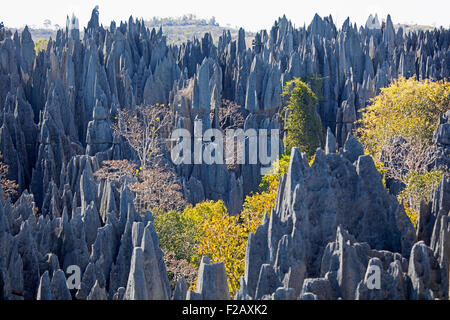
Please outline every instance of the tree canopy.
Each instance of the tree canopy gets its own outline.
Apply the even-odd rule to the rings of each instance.
[[[316,108],[319,100],[317,96],[312,90],[309,85],[298,78],[295,79],[287,83],[282,95],[287,100],[287,104],[284,110],[284,129],[286,130],[285,141],[286,152],[289,154],[293,147],[298,147],[301,151],[306,153],[310,157],[323,145],[323,129],[320,117],[317,112]]]
[[[392,83],[389,87],[381,89],[381,93],[372,100],[370,105],[364,111],[357,132],[359,138],[369,152],[374,156],[379,158],[384,147],[395,137],[401,137],[407,140],[410,145],[417,152],[431,145],[434,132],[437,127],[439,116],[450,108],[450,83],[445,81],[433,82],[429,80],[418,81],[413,78],[407,79],[400,77]]]

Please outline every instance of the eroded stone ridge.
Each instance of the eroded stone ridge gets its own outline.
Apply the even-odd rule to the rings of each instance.
[[[371,158],[363,154],[357,141],[350,137],[341,153],[317,151],[315,163],[310,168],[305,157],[297,149],[293,149],[288,173],[282,180],[278,193],[276,206],[271,215],[255,233],[250,235],[247,250],[245,275],[237,299],[300,299],[309,300],[360,299],[365,300],[448,299],[449,289],[449,255],[450,179],[444,178],[433,196],[432,202],[420,214],[417,233],[396,199],[382,186],[381,176],[377,171]],[[378,270],[378,285],[374,286],[372,277],[374,270]]]
[[[0,26],[0,151],[10,168],[8,178],[18,182],[20,198],[13,204],[2,195],[0,201],[0,299],[192,299],[227,298],[222,267],[204,262],[201,286],[197,292],[189,291],[181,278],[172,294],[150,212],[144,217],[137,214],[126,183],[97,182],[93,176],[105,160],[136,160],[134,153],[110,128],[119,109],[132,109],[141,104],[169,104],[176,114],[175,127],[195,131],[195,120],[203,119],[203,129],[218,128],[217,111],[225,98],[243,107],[245,118],[243,129],[278,129],[281,125],[276,113],[281,103],[280,94],[285,83],[295,77],[309,77],[315,74],[322,78],[322,96],[318,110],[324,126],[328,128],[326,153],[319,151],[311,169],[297,149],[292,155],[289,173],[283,178],[274,211],[248,242],[245,275],[237,298],[278,299],[448,298],[449,244],[449,180],[444,180],[434,194],[432,203],[421,209],[417,235],[395,199],[386,192],[370,157],[364,156],[361,145],[353,138],[346,140],[357,114],[378,91],[398,76],[438,79],[449,78],[449,30],[405,33],[401,30],[396,31],[390,18],[381,27],[375,16],[360,30],[347,20],[339,30],[331,18],[315,16],[309,27],[296,29],[285,17],[279,19],[271,30],[258,32],[252,48],[245,47],[245,33],[242,28],[236,41],[226,31],[215,46],[210,34],[179,46],[168,46],[161,30],[148,30],[143,22],[134,19],[105,27],[99,25],[99,11],[95,10],[82,38],[77,19],[72,17],[45,50],[36,54],[28,27],[13,35]],[[182,165],[177,167],[187,200],[194,204],[207,199],[224,200],[232,214],[238,213],[245,196],[258,187],[262,172],[259,165],[241,165],[231,171],[224,165]],[[442,117],[430,155],[436,168],[449,163],[449,114]],[[381,291],[370,291],[370,275],[366,270],[382,265]],[[67,269],[75,264],[81,271],[80,288],[69,290]]]

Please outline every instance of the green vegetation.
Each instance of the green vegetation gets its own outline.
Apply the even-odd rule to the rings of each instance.
[[[308,84],[297,78],[287,83],[282,95],[287,99],[287,106],[283,109],[286,115],[284,118],[284,127],[287,132],[285,139],[285,148],[288,155],[293,147],[298,147],[301,151],[306,153],[310,157],[314,155],[317,149],[323,145],[324,136],[323,129],[320,118],[316,110],[316,107],[319,100],[317,96],[313,91]]]
[[[168,252],[173,252],[175,260],[186,260],[193,264],[197,264],[199,262],[200,258],[197,253],[196,245],[198,236],[196,233],[197,231],[197,227],[194,220],[184,216],[182,212],[172,210],[167,212],[163,211],[156,215],[154,222],[154,227],[158,234],[161,247]]]
[[[400,194],[397,199],[404,204],[405,212],[416,226],[418,215],[418,211],[421,201],[428,203],[433,189],[442,178],[443,173],[436,171],[427,171],[424,161],[427,151],[432,145],[432,138],[437,126],[439,116],[450,108],[450,83],[445,81],[433,82],[429,80],[417,81],[413,78],[407,79],[401,77],[392,83],[389,87],[382,89],[380,94],[372,100],[370,105],[365,109],[356,131],[357,135],[367,151],[376,161],[378,169],[388,177],[401,181],[407,186]],[[395,137],[404,139],[401,144],[395,143]],[[381,161],[382,157],[387,162],[385,166]]]
[[[418,210],[422,201],[428,204],[431,200],[431,195],[433,191],[438,185],[442,179],[443,173],[439,171],[432,171],[421,174],[414,171],[410,172],[405,179],[406,188],[399,195],[399,200],[405,204],[405,211],[415,226],[417,225],[418,215]]]
[[[38,55],[40,51],[44,51],[48,49],[47,48],[49,40],[47,39],[41,39],[35,42],[35,48],[36,55]]]
[[[290,161],[290,156],[284,154],[273,166],[272,173],[264,176],[260,185],[259,191],[246,197],[241,214],[237,216],[230,216],[223,201],[207,201],[194,206],[189,206],[182,212],[162,212],[155,217],[155,228],[159,235],[160,245],[164,251],[173,252],[176,259],[185,259],[197,268],[202,255],[207,255],[213,262],[223,262],[227,273],[230,295],[234,296],[240,287],[239,278],[244,275],[245,267],[245,255],[249,233],[254,233],[261,225],[265,215],[270,215],[275,205],[280,179],[287,172]],[[284,109],[288,114],[285,126],[287,133],[286,142],[289,150],[293,147],[298,147],[309,155],[312,164],[314,160],[314,153],[322,144],[323,132],[320,120],[315,108],[318,101],[317,96],[306,83],[299,79],[295,79],[287,84],[287,88],[283,95],[288,98],[288,106]],[[309,78],[316,91],[320,92],[321,80],[317,78]]]
[[[168,178],[161,172],[146,172],[145,158],[141,155],[142,173],[139,169],[135,175],[142,180],[140,187],[135,192],[143,195],[150,207],[155,215],[154,225],[159,237],[160,246],[165,253],[171,285],[174,286],[178,275],[185,275],[192,289],[195,284],[196,271],[202,256],[207,256],[214,262],[224,262],[231,297],[239,290],[239,281],[245,270],[245,256],[249,233],[254,233],[261,225],[265,216],[270,216],[274,208],[281,178],[287,172],[290,161],[289,155],[284,155],[274,164],[272,173],[263,177],[258,192],[246,197],[241,214],[236,216],[230,216],[223,201],[206,201],[193,206],[182,206],[175,203],[157,203],[155,199],[145,196],[149,190],[160,190]],[[378,172],[386,176],[395,176],[399,172],[408,172],[399,176],[406,186],[405,190],[399,195],[399,201],[404,204],[405,211],[413,223],[417,224],[417,211],[422,201],[430,202],[430,194],[442,177],[442,173],[434,171],[428,172],[422,167],[414,167],[410,164],[423,163],[423,153],[430,145],[439,115],[449,109],[450,89],[448,82],[438,82],[407,80],[401,78],[380,93],[364,111],[357,132],[369,155],[373,155]],[[284,128],[286,132],[285,142],[287,153],[295,146],[307,154],[312,164],[316,150],[323,145],[323,128],[316,109],[321,89],[321,78],[312,77],[304,80],[295,79],[287,83],[283,96],[286,100]],[[406,142],[406,147],[402,152],[404,158],[400,169],[390,167],[381,161],[381,155],[395,155],[396,149],[389,147],[394,137],[402,137]],[[120,178],[117,172],[133,174],[135,168],[126,163],[111,163],[98,175],[111,180]],[[143,122],[155,131],[147,139],[152,150],[158,150],[153,142],[162,133],[157,129],[162,120],[161,115],[155,115],[152,108],[153,118]],[[129,125],[124,134],[132,132],[141,132],[138,117],[131,116],[120,122]],[[175,198],[166,196],[171,191],[164,189],[163,193],[149,192],[158,198]],[[130,140],[138,133],[133,133],[129,141],[139,154],[141,145]],[[169,189],[181,192],[172,184]],[[119,115],[119,120],[125,116]],[[149,153],[144,150],[142,154]]]
[[[159,237],[161,248],[167,252],[173,252],[177,260],[181,261],[186,260],[196,267],[198,267],[202,255],[209,256],[213,262],[224,262],[227,274],[231,297],[235,295],[240,286],[239,279],[244,275],[245,265],[245,256],[248,237],[250,232],[254,233],[262,223],[265,214],[269,215],[274,207],[280,178],[286,173],[290,160],[289,156],[282,156],[278,162],[274,164],[273,173],[264,177],[260,187],[260,192],[254,194],[247,197],[243,206],[243,210],[240,216],[230,216],[223,201],[207,201],[194,206],[189,206],[182,212],[171,211],[167,212],[162,212],[155,217],[154,225]]]
[[[399,78],[392,83],[389,87],[382,89],[380,94],[372,100],[371,104],[365,109],[362,118],[359,122],[360,127],[357,131],[358,136],[366,148],[375,158],[379,158],[384,147],[388,145],[392,138],[397,136],[406,139],[416,153],[431,146],[433,134],[437,127],[439,116],[450,108],[450,82],[417,81],[411,77],[411,79]]]

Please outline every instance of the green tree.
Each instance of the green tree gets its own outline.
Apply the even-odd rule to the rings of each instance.
[[[287,104],[283,111],[284,113],[284,129],[286,130],[285,141],[285,148],[288,155],[293,147],[298,147],[301,151],[306,153],[310,157],[314,155],[317,149],[321,147],[324,139],[323,134],[323,129],[320,118],[317,112],[316,107],[319,100],[317,96],[311,89],[309,85],[297,78],[287,83],[282,95],[287,100]]]
[[[173,210],[168,211],[161,211],[155,216],[154,223],[154,227],[158,234],[160,246],[164,251],[173,253],[176,260],[186,260],[194,264],[197,264],[201,257],[197,255],[198,238],[199,238],[197,225],[198,221],[183,213]]]

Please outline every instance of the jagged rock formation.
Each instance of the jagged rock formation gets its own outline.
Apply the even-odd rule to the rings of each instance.
[[[449,299],[449,272],[448,261],[449,251],[450,179],[444,178],[433,196],[433,202],[421,210],[417,233],[394,197],[382,186],[381,176],[377,171],[371,158],[363,155],[356,139],[350,137],[341,153],[317,151],[315,164],[310,167],[304,156],[294,148],[288,173],[282,180],[278,193],[276,206],[271,215],[255,233],[250,235],[247,248],[245,276],[237,299],[300,299],[309,300],[360,299],[364,300],[381,299],[385,300],[424,299]],[[379,286],[375,288],[371,284],[374,267],[379,269]]]
[[[352,138],[344,144],[359,111],[376,92],[397,76],[440,79],[448,78],[450,61],[450,32],[444,29],[407,34],[395,30],[390,18],[379,28],[375,18],[360,30],[347,20],[339,30],[331,18],[315,16],[310,26],[297,29],[283,16],[269,32],[262,31],[257,34],[252,48],[245,47],[245,32],[242,28],[236,41],[225,32],[216,46],[209,34],[180,46],[168,46],[161,30],[148,30],[142,21],[112,22],[108,29],[99,24],[99,13],[96,8],[82,38],[76,17],[68,18],[66,27],[37,56],[28,27],[13,36],[0,26],[0,150],[9,169],[8,178],[19,183],[19,197],[13,202],[0,196],[0,299],[192,299],[227,298],[221,267],[204,263],[203,286],[196,292],[188,291],[181,279],[175,293],[171,294],[151,215],[139,216],[134,208],[132,195],[125,184],[95,181],[93,174],[105,160],[136,159],[134,153],[110,128],[119,109],[131,109],[142,104],[169,103],[175,114],[175,126],[196,133],[219,127],[218,112],[225,98],[247,109],[243,129],[279,129],[281,123],[276,114],[284,84],[295,77],[322,76],[322,98],[318,110],[325,127],[329,127],[326,154],[319,152],[314,166],[310,169],[299,152],[294,152],[290,172],[282,182],[275,212],[249,240],[246,275],[241,286],[240,298],[368,298],[375,294],[368,291],[368,267],[382,264],[384,281],[399,285],[373,297],[444,298],[449,295],[444,283],[448,277],[448,180],[442,183],[431,204],[422,208],[417,239],[426,243],[416,244],[412,229],[395,200],[386,193],[370,158],[362,156],[361,146]],[[239,213],[245,196],[258,187],[263,163],[230,169],[225,165],[183,164],[176,168],[189,202],[195,203],[208,199],[225,201],[231,214]],[[440,162],[434,165],[448,164],[448,115],[442,119],[435,140]],[[74,264],[81,268],[81,288],[69,291],[65,271]],[[361,258],[348,267],[342,246]],[[341,278],[350,271],[351,280]],[[329,257],[329,265],[320,259]],[[411,260],[407,268],[404,258]]]
[[[377,14],[374,16],[371,14],[368,19],[365,26],[366,26],[367,29],[381,29],[381,25]]]
[[[227,277],[224,263],[210,263],[209,257],[203,257],[199,268],[196,291],[194,292],[189,290],[186,296],[186,300],[229,300],[230,298],[229,289],[227,281]]]
[[[428,163],[428,169],[434,169],[443,171],[449,173],[450,171],[450,109],[447,113],[441,116],[438,127],[434,135],[433,140],[433,146],[428,152],[427,156],[426,163]]]
[[[111,299],[116,296],[128,299],[169,299],[170,289],[162,253],[158,244],[158,238],[152,224],[152,217],[149,212],[144,218],[135,211],[131,195],[125,187],[120,194],[120,200],[115,208],[107,213],[104,223],[97,208],[99,202],[94,199],[90,204],[81,207],[73,206],[70,216],[66,205],[61,217],[49,215],[36,217],[33,196],[26,193],[13,205],[5,199],[0,200],[0,248],[2,253],[0,263],[0,273],[2,277],[2,286],[1,291],[4,299],[39,299],[43,300],[100,299]],[[70,266],[78,266],[80,270],[80,287],[69,292],[66,275]],[[97,186],[85,167],[82,178],[90,181],[81,185],[81,194],[88,194],[93,191],[90,184]],[[108,197],[106,191],[101,198]]]
[[[118,110],[142,104],[170,103],[176,114],[176,127],[195,131],[195,120],[203,120],[203,130],[218,127],[217,112],[224,98],[246,108],[248,113],[244,129],[276,129],[281,126],[275,114],[281,103],[280,94],[285,83],[295,77],[320,76],[323,95],[318,110],[325,127],[330,127],[336,138],[337,147],[342,147],[359,111],[378,90],[399,75],[407,77],[442,79],[449,76],[449,31],[444,29],[406,34],[401,30],[396,31],[389,16],[385,24],[378,26],[376,16],[369,20],[365,28],[358,29],[347,20],[340,30],[336,27],[331,17],[322,18],[316,15],[310,26],[297,29],[284,17],[278,20],[270,32],[262,31],[257,34],[252,48],[245,47],[245,31],[241,29],[237,40],[232,40],[229,33],[224,33],[215,47],[210,34],[180,46],[168,46],[161,30],[148,30],[142,21],[129,20],[118,25],[113,21],[108,29],[99,25],[99,10],[93,10],[92,17],[81,39],[77,17],[68,18],[65,30],[61,29],[45,51],[36,56],[30,33],[26,27],[21,34],[15,33],[11,39],[3,30],[0,45],[0,107],[3,115],[0,119],[0,150],[10,168],[9,178],[18,182],[21,192],[27,189],[33,193],[38,208],[45,214],[49,213],[50,195],[61,196],[67,189],[65,185],[66,169],[74,157],[84,154],[97,157],[98,161],[128,158],[135,159],[134,153],[119,139],[114,138],[110,126]],[[223,165],[208,166],[190,165],[177,167],[187,200],[194,203],[207,199],[224,200],[232,213],[237,213],[244,196],[258,188],[261,175],[261,164],[240,166],[232,172]]]

